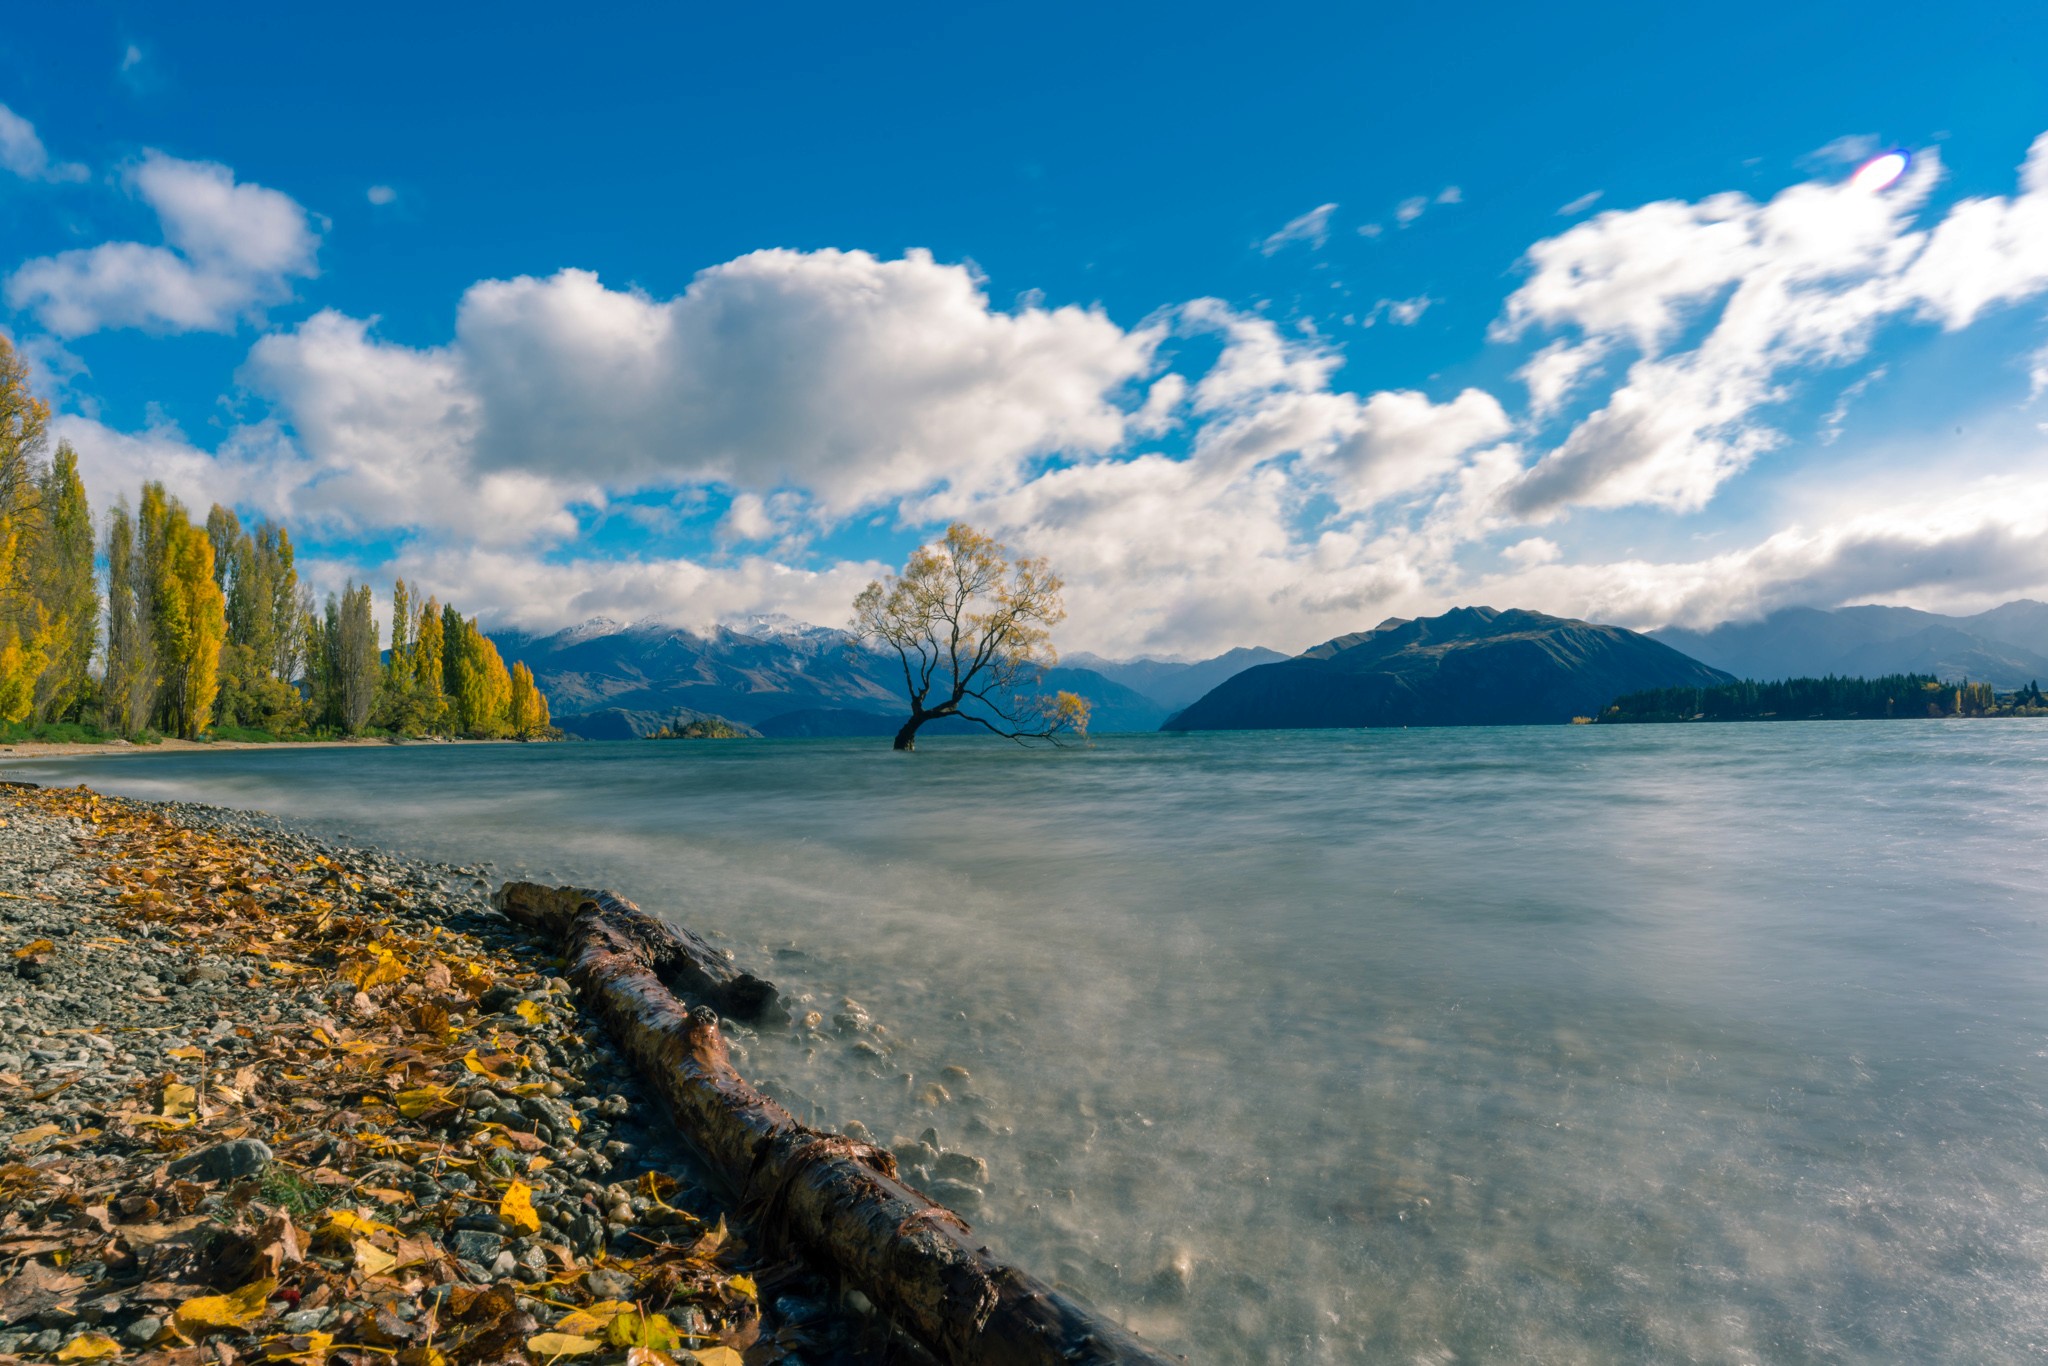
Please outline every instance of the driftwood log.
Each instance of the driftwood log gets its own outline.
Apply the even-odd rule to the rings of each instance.
[[[669,1107],[682,1134],[748,1210],[765,1236],[782,1239],[868,1298],[947,1366],[1163,1366],[1174,1361],[1060,1292],[991,1256],[959,1216],[897,1180],[895,1157],[883,1148],[809,1128],[742,1079],[730,1063],[717,1017],[750,1018],[724,1004],[735,1000],[779,1010],[773,986],[736,972],[724,953],[607,892],[514,882],[502,887],[493,900],[512,920],[561,944],[569,980]]]

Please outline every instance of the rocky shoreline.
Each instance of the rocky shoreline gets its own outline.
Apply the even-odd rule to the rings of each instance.
[[[600,1028],[580,1011],[551,954],[491,908],[481,869],[424,863],[321,841],[251,813],[12,785],[0,789],[0,1191],[0,1358],[399,1363],[403,1366],[567,1359],[723,1366],[918,1359],[914,1349],[806,1269],[754,1246],[737,1211],[722,1209]]]

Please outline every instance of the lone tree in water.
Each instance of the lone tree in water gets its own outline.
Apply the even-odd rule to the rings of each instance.
[[[915,550],[900,575],[870,583],[854,602],[855,638],[892,648],[900,659],[911,715],[894,739],[895,750],[910,751],[921,726],[940,717],[961,716],[1007,738],[1059,740],[1064,735],[1085,733],[1090,704],[1071,692],[1037,692],[1046,671],[1058,662],[1049,629],[1065,618],[1061,582],[1042,559],[1011,559],[1003,545],[963,524],[953,523],[941,541]]]

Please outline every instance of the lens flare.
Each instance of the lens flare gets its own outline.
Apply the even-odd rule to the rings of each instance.
[[[1880,192],[1898,180],[1909,166],[1909,156],[1903,151],[1891,151],[1879,155],[1866,162],[1853,173],[1850,183],[1854,188],[1869,193]]]

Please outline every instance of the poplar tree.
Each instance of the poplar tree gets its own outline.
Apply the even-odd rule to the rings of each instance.
[[[457,684],[453,692],[459,728],[463,733],[490,739],[508,733],[512,688],[511,678],[494,644],[482,634],[474,620],[460,621],[459,649],[455,651]]]
[[[523,662],[516,662],[512,668],[510,678],[509,727],[512,734],[521,739],[531,739],[545,734],[550,729],[551,719],[547,700],[536,684],[530,668]]]
[[[422,729],[434,734],[442,731],[446,724],[447,705],[444,684],[445,635],[442,610],[437,599],[431,597],[421,606],[413,648],[415,681],[414,690]]]
[[[37,682],[51,662],[52,624],[32,581],[33,559],[42,517],[39,482],[41,454],[46,441],[49,407],[29,390],[27,368],[6,338],[0,335],[0,723],[13,724],[27,719],[35,707]]]
[[[140,572],[138,548],[138,527],[124,501],[109,513],[104,543],[108,569],[106,644],[101,685],[102,724],[125,736],[139,734],[147,725],[155,703],[155,671],[154,652]]]
[[[340,724],[350,734],[359,733],[368,722],[376,700],[380,676],[379,661],[380,651],[371,590],[368,584],[356,586],[351,579],[341,600],[334,639],[336,654],[334,669],[338,690]]]
[[[66,443],[60,443],[39,484],[40,522],[33,558],[33,590],[40,600],[48,630],[48,662],[36,689],[36,714],[43,720],[68,720],[78,717],[92,694],[91,664],[97,637],[99,603],[94,564],[95,551],[92,518],[75,451]]]

